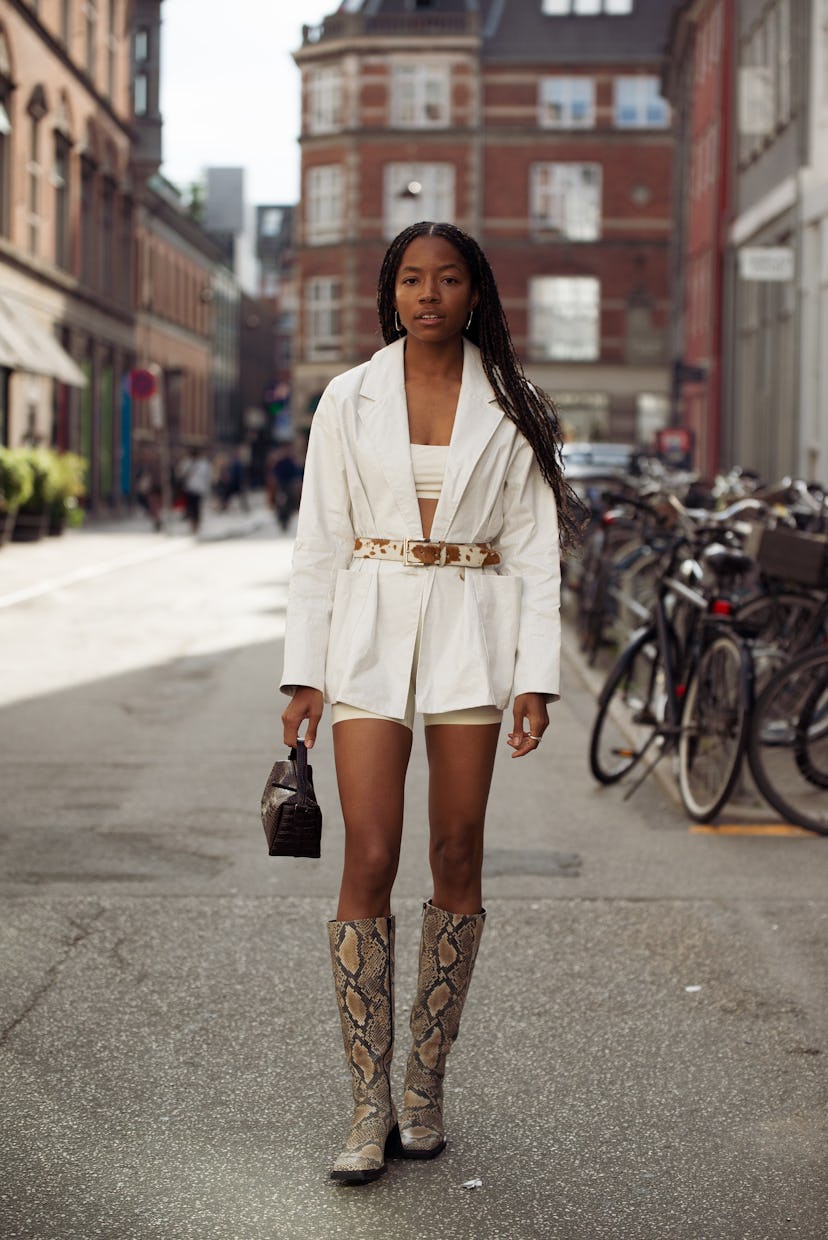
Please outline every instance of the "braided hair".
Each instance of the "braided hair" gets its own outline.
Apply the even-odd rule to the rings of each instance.
[[[380,270],[377,299],[381,331],[386,345],[406,334],[396,313],[395,296],[396,279],[404,252],[415,239],[425,236],[437,236],[450,242],[463,258],[478,298],[471,322],[463,334],[480,349],[483,368],[502,410],[530,443],[543,477],[554,493],[558,510],[560,544],[563,550],[571,550],[578,544],[587,513],[584,506],[565,479],[561,459],[561,432],[559,420],[551,399],[527,380],[516,353],[491,267],[479,244],[470,236],[452,224],[423,221],[407,227],[390,244]]]

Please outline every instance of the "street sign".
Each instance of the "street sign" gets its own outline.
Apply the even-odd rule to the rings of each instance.
[[[740,276],[743,280],[754,281],[791,281],[795,276],[795,257],[793,247],[749,246],[738,250]]]
[[[130,378],[130,390],[133,398],[144,400],[149,399],[157,393],[157,380],[155,375],[150,369],[136,368],[131,371]]]

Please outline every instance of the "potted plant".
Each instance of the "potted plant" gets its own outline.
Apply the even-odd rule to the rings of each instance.
[[[85,478],[88,462],[82,457],[70,451],[53,456],[53,473],[54,495],[49,505],[49,516],[48,531],[50,535],[60,535],[68,523],[69,527],[78,527],[82,522],[84,514],[79,502],[86,494]]]
[[[43,448],[22,448],[18,450],[20,457],[28,462],[32,476],[32,490],[28,498],[19,506],[12,534],[13,541],[34,541],[43,536],[48,528],[49,508],[56,496],[55,454]]]
[[[11,538],[19,506],[30,498],[33,488],[33,473],[27,458],[19,452],[0,445],[0,545]]]

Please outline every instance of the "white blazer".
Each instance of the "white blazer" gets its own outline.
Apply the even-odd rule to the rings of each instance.
[[[403,361],[402,339],[378,351],[368,362],[331,380],[315,413],[309,442],[289,592],[282,691],[290,693],[300,684],[322,690],[328,703],[337,701],[392,718],[404,716],[419,623],[422,627],[416,678],[416,708],[432,713],[489,705],[505,709],[514,693],[539,692],[550,702],[558,697],[560,656],[560,567],[556,505],[551,488],[544,482],[530,445],[501,410],[483,369],[478,348],[465,340],[462,380],[442,490],[433,521],[431,540],[492,543],[502,563],[491,568],[428,567],[352,557],[355,537],[423,538],[412,468]]]

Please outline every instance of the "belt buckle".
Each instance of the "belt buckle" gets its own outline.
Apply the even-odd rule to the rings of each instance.
[[[445,542],[438,542],[427,539],[405,538],[403,547],[404,561],[405,565],[423,567],[442,566],[446,564],[447,549]],[[436,559],[430,562],[421,559],[411,558],[410,550],[412,546],[431,547],[438,549],[438,555]]]
[[[413,545],[422,545],[425,540],[413,538],[405,538],[403,544],[403,558],[405,566],[425,567],[424,561],[420,559],[411,558],[410,550]]]

